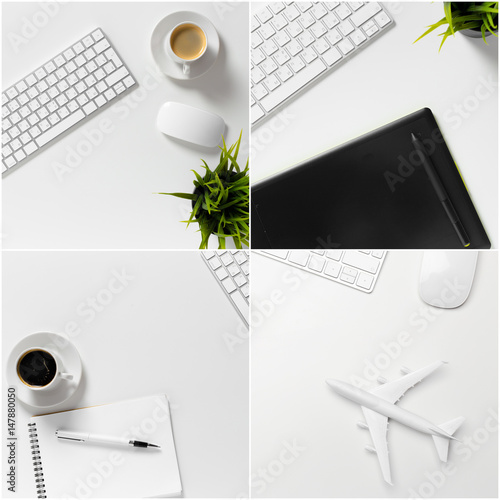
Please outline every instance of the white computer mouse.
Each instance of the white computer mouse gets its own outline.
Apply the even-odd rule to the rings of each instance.
[[[225,126],[224,120],[219,116],[213,113],[197,108],[177,102],[167,102],[162,105],[159,111],[157,118],[157,127],[162,133],[181,140],[207,147],[216,147],[221,141]]]
[[[419,288],[420,298],[430,305],[442,308],[455,308],[460,306],[467,300],[473,283],[478,255],[478,251],[466,250],[457,250],[455,251],[428,251],[424,252],[421,268]]]

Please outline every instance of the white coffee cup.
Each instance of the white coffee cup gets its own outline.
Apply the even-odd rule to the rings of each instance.
[[[47,348],[41,347],[32,347],[22,352],[18,357],[16,361],[16,370],[18,377],[21,382],[32,390],[41,392],[51,390],[57,387],[62,380],[73,380],[73,375],[69,373],[62,371],[62,364],[58,355],[53,351]],[[47,383],[39,384],[37,379],[42,379],[43,377]],[[31,359],[26,357],[32,353]]]
[[[170,31],[167,37],[166,50],[170,58],[177,63],[182,64],[183,72],[186,76],[190,74],[190,64],[201,59],[206,52],[208,44],[207,36],[204,30],[196,23],[187,21],[178,24]]]

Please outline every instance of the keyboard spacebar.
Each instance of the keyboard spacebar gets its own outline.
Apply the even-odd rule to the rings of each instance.
[[[80,108],[77,111],[59,122],[50,129],[38,136],[35,140],[38,146],[41,147],[43,146],[67,130],[78,122],[85,117],[84,113]]]
[[[326,70],[325,64],[318,58],[287,81],[283,83],[270,94],[266,96],[259,101],[268,113],[269,112],[303,87],[321,73]]]
[[[248,324],[249,309],[249,305],[248,304],[239,290],[237,290],[231,294],[230,295],[230,296],[234,303],[236,307],[240,312],[245,319],[245,320]]]

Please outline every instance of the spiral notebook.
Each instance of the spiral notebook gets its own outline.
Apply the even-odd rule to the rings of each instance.
[[[37,498],[121,498],[168,497],[181,495],[182,489],[174,441],[168,399],[162,394],[134,400],[32,417],[28,425],[32,455]],[[161,449],[144,448],[65,441],[56,439],[55,433],[58,429],[62,430],[86,432],[141,440],[160,445]]]

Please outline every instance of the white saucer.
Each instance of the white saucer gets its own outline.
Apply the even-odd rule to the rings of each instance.
[[[40,408],[50,408],[59,405],[71,397],[77,390],[82,377],[82,363],[78,352],[76,348],[66,337],[52,333],[36,333],[23,338],[12,350],[7,361],[6,373],[9,386],[16,386],[17,398],[24,403],[33,407]],[[33,391],[19,380],[17,372],[16,362],[21,353],[32,347],[45,347],[51,348],[59,357],[65,370],[73,375],[73,380],[61,380],[57,387],[52,390],[42,391]]]
[[[160,69],[168,76],[175,79],[184,80],[191,80],[199,77],[206,73],[215,63],[219,52],[220,42],[216,29],[209,19],[202,15],[195,12],[187,11],[179,11],[171,14],[162,19],[156,26],[151,37],[151,49],[154,60]],[[207,36],[207,50],[201,59],[192,63],[189,75],[185,75],[182,70],[182,65],[175,62],[169,57],[164,48],[167,42],[166,38],[170,31],[178,24],[184,22],[193,22],[199,25],[205,32]]]

